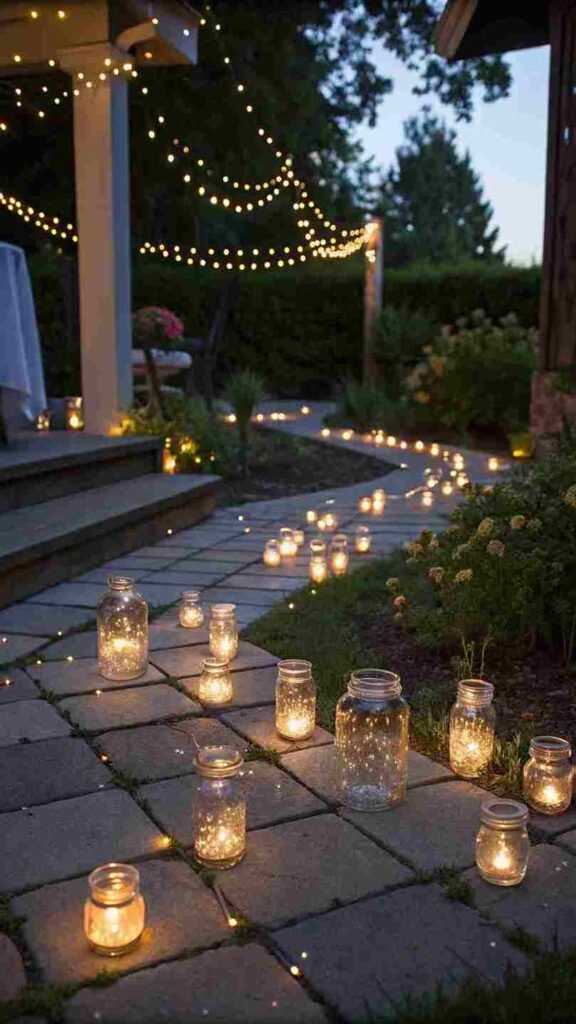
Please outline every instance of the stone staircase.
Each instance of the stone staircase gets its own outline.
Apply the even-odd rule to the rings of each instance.
[[[218,478],[214,476],[167,476],[162,473],[162,441],[154,438],[113,438],[53,431],[44,435],[26,434],[0,453],[0,608],[23,599],[133,549],[160,540],[168,530],[180,530],[210,516],[214,510]]]

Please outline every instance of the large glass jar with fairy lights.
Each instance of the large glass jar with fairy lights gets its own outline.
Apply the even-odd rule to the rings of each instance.
[[[144,598],[136,592],[132,578],[121,576],[111,576],[108,582],[108,590],[100,598],[97,605],[98,658],[100,675],[111,680],[127,680],[141,677],[148,669],[148,607]]]
[[[236,616],[236,604],[215,604],[211,606],[209,626],[209,645],[211,655],[217,659],[229,662],[236,657],[239,645],[238,626]]]
[[[244,760],[237,750],[229,746],[207,746],[199,749],[196,759],[198,779],[193,805],[193,849],[196,860],[203,866],[214,869],[224,869],[232,867],[244,857],[246,845],[246,804],[242,781],[239,775]]]
[[[350,678],[347,691],[338,702],[336,712],[336,734],[337,774],[341,800],[347,806],[360,811],[377,811],[394,807],[404,799],[407,785],[407,771],[409,708],[401,693],[400,677],[392,672],[376,669],[363,669],[353,673]]]
[[[457,697],[450,714],[450,765],[454,772],[466,778],[476,777],[486,771],[492,757],[495,725],[495,712],[492,702],[494,689],[491,683],[478,679],[467,679],[458,682]]]
[[[279,662],[276,689],[275,721],[277,730],[282,737],[294,741],[306,740],[313,734],[315,726],[316,704],[316,689],[312,675],[312,664],[304,660],[287,660]]]

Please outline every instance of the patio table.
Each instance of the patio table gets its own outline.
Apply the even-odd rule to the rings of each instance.
[[[32,292],[25,254],[21,248],[0,242],[0,390],[3,417],[9,433],[17,429],[22,423],[22,419],[33,421],[47,406],[39,338]]]

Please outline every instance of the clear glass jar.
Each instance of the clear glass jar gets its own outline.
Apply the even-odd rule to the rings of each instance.
[[[293,530],[293,538],[297,548],[298,549],[304,545],[305,539],[305,532],[302,528],[298,528]]]
[[[297,546],[294,538],[292,528],[284,527],[280,529],[279,534],[280,554],[283,559],[289,559],[294,557],[297,553]]]
[[[377,489],[373,492],[372,499],[372,513],[375,515],[381,515],[384,511],[387,499],[386,492],[382,489]]]
[[[450,712],[450,765],[454,772],[466,778],[476,777],[487,770],[493,751],[495,722],[495,710],[492,704],[493,687],[491,683],[476,679],[468,679],[458,682],[457,699]]]
[[[199,863],[212,869],[224,869],[234,866],[244,857],[246,846],[246,806],[242,783],[238,776],[244,760],[237,750],[228,746],[205,746],[198,751],[196,761],[199,777],[193,807],[194,855]]]
[[[318,518],[317,512],[313,509],[309,509],[306,513],[305,517],[308,524],[312,525],[316,523]]]
[[[233,684],[227,661],[211,657],[203,659],[203,670],[199,682],[198,696],[201,702],[207,705],[223,705],[231,702],[233,698]]]
[[[309,576],[312,583],[320,583],[325,581],[328,574],[328,570],[326,556],[326,544],[322,538],[315,538],[310,541],[310,549]]]
[[[220,660],[227,661],[233,660],[237,655],[239,643],[238,636],[238,628],[235,611],[235,604],[216,604],[211,606],[211,611],[209,627],[209,645],[212,656]]]
[[[358,554],[367,553],[371,550],[371,546],[372,540],[370,530],[368,526],[359,526],[356,531],[355,538],[355,549]]]
[[[307,739],[314,732],[316,708],[316,689],[312,675],[312,664],[304,660],[287,660],[279,662],[276,689],[276,700],[275,717],[276,727],[280,735],[289,740],[295,741]]]
[[[523,794],[529,805],[541,813],[548,815],[563,814],[571,804],[573,787],[573,769],[571,761],[571,745],[566,739],[549,736],[532,738],[529,750],[530,758],[523,768]]]
[[[68,430],[80,430],[84,429],[83,399],[80,397],[71,397],[66,400],[66,426]]]
[[[520,884],[526,873],[530,849],[530,843],[527,831],[528,808],[520,802],[506,799],[490,798],[481,805],[481,825],[476,838],[476,864],[483,879],[491,884],[505,887]]]
[[[348,544],[346,534],[335,534],[331,542],[330,551],[330,567],[332,572],[335,576],[344,575],[348,568],[349,563]]]
[[[189,628],[197,628],[203,625],[204,619],[204,614],[200,602],[200,591],[186,591],[182,593],[182,597],[179,609],[179,622],[182,627]]]
[[[318,521],[318,528],[322,531],[331,532],[338,528],[338,516],[336,512],[332,511],[323,512]]]
[[[112,957],[127,953],[137,945],[144,929],[145,921],[145,902],[139,891],[140,877],[137,868],[131,865],[118,863],[110,863],[95,869],[89,876],[90,895],[84,905],[84,928],[85,934],[93,950],[100,954]]]
[[[409,708],[401,693],[400,677],[394,673],[376,669],[365,669],[352,673],[348,685],[348,692],[339,699],[336,711],[336,743],[338,782],[343,803],[347,806],[362,811],[383,810],[396,806],[404,799],[407,785],[407,768]]]
[[[143,597],[134,590],[134,582],[130,577],[111,576],[108,582],[108,591],[99,598],[97,605],[98,653],[99,671],[103,677],[113,680],[127,680],[137,678],[144,674],[148,667],[148,607]]]
[[[263,555],[263,561],[266,566],[271,567],[278,567],[281,562],[280,546],[278,540],[274,539],[271,539],[266,542]]]
[[[358,511],[362,513],[367,514],[372,511],[372,497],[367,495],[361,496],[358,500]]]

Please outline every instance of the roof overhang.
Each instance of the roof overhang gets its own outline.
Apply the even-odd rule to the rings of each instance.
[[[549,3],[545,0],[449,0],[440,18],[435,35],[436,50],[440,55],[449,59],[463,59],[504,53],[514,50],[541,46],[549,43]]]

